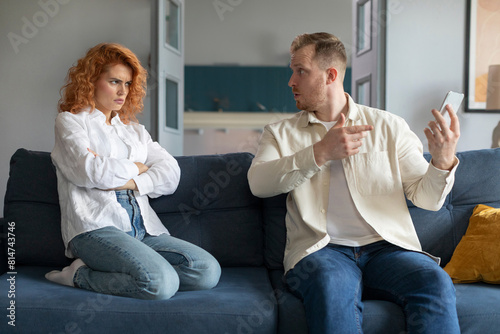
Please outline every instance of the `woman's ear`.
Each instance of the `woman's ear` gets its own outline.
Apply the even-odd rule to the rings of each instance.
[[[330,84],[336,81],[334,80],[337,80],[338,76],[338,70],[333,67],[327,69],[327,84]]]

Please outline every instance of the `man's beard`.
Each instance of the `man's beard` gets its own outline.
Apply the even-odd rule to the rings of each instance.
[[[300,96],[303,101],[296,100],[296,107],[300,110],[308,111],[309,112],[316,111],[320,105],[323,105],[326,99],[325,88],[325,84],[321,81],[311,92],[308,96],[308,98],[304,98],[304,96]]]

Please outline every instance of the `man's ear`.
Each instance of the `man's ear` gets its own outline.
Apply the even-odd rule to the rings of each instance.
[[[338,76],[338,70],[333,67],[326,69],[327,73],[327,84],[330,84],[336,81],[334,80],[337,80]]]

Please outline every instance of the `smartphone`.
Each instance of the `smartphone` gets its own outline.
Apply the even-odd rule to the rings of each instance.
[[[463,100],[464,96],[464,94],[451,91],[449,91],[446,95],[440,109],[440,113],[444,116],[447,111],[446,110],[446,104],[450,104],[455,112],[457,112]]]

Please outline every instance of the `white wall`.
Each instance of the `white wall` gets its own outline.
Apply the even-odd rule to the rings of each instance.
[[[187,0],[186,5],[186,41],[185,48],[187,65],[222,65],[226,64],[248,66],[288,66],[290,60],[289,49],[293,38],[299,34],[326,31],[336,35],[345,43],[347,50],[351,49],[352,31],[351,1],[343,0],[270,0],[240,0],[232,1],[222,0],[218,1],[227,5],[215,7],[213,0],[199,1]],[[243,151],[255,153],[260,133],[255,131],[234,129],[223,131],[215,129],[204,129],[203,134],[190,130],[184,130],[184,155],[224,153]],[[228,3],[238,4],[232,7]],[[287,82],[281,84],[286,87]],[[348,63],[351,59],[349,54]]]
[[[426,143],[426,139],[423,130],[432,117],[429,111],[433,108],[439,108],[445,94],[449,90],[464,92],[464,78],[466,22],[466,0],[440,0],[424,1],[402,0],[389,0],[388,10],[391,16],[387,26],[387,74],[386,109],[405,118],[414,132]],[[461,136],[457,149],[459,151],[490,148],[493,129],[500,119],[500,114],[487,114],[463,113],[463,104],[459,114],[461,129]]]
[[[0,0],[0,175],[0,216],[3,216],[3,202],[8,176],[10,158],[16,149],[23,147],[31,150],[52,151],[54,139],[54,122],[59,94],[69,67],[91,47],[100,42],[116,42],[124,44],[137,54],[143,65],[147,65],[150,46],[150,0],[56,0],[29,1],[25,0]],[[14,48],[8,38],[9,33],[17,34],[26,41]],[[143,123],[149,124],[149,112],[140,117]],[[40,4],[52,4],[44,9]]]
[[[335,34],[349,46],[351,42],[351,0],[235,0],[231,1],[225,0],[186,0],[186,42],[185,47],[187,65],[235,64],[248,65],[265,65],[288,66],[289,62],[289,47],[294,37],[299,34],[321,31],[327,31]],[[214,3],[223,3],[227,6],[215,6]],[[232,7],[229,3],[238,4]]]

